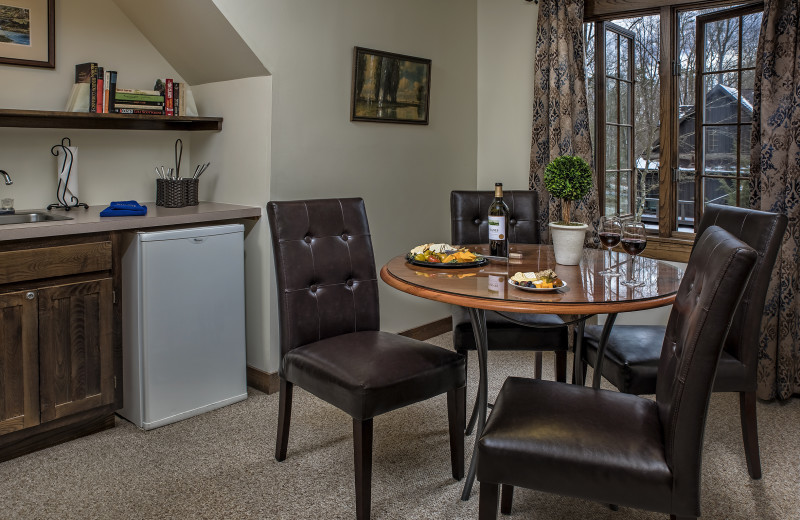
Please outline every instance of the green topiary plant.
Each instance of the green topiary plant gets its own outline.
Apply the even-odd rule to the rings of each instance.
[[[546,167],[544,175],[544,184],[549,193],[556,198],[561,199],[562,215],[563,222],[557,223],[570,225],[570,212],[571,202],[582,199],[592,187],[592,171],[588,163],[582,157],[565,155],[553,159]]]

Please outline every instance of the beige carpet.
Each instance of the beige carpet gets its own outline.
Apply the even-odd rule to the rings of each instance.
[[[195,518],[354,519],[354,498],[351,421],[348,416],[301,390],[296,390],[287,461],[278,464],[273,458],[278,397],[251,391],[249,400],[145,433],[119,418],[117,428],[0,464],[0,519],[107,519]],[[740,435],[737,396],[714,394],[707,423],[703,477],[703,519],[800,519],[800,400],[758,405],[763,477],[752,482],[747,475]],[[460,500],[461,485],[450,477],[445,396],[441,397],[378,417],[375,421],[372,509],[374,519],[477,519],[478,485],[468,503]],[[627,508],[613,512],[601,504],[519,489],[516,493],[512,518],[545,519],[664,519],[664,516]],[[532,371],[531,353],[495,352],[490,354],[490,395],[496,394],[506,375],[529,375]],[[469,405],[475,390],[477,360],[470,357]],[[552,380],[552,357],[545,354],[545,377]],[[450,334],[430,340],[441,345],[450,345]],[[475,437],[467,437],[469,454]]]

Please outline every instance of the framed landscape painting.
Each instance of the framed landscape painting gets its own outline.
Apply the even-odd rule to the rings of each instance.
[[[387,52],[355,47],[353,69],[351,101],[351,121],[363,121],[420,124],[428,124],[430,88],[431,60]]]
[[[54,5],[56,0],[0,0],[0,64],[7,64],[51,68],[55,68],[55,38]]]

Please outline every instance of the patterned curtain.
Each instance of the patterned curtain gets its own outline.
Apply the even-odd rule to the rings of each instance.
[[[539,3],[534,78],[534,97],[531,160],[529,180],[530,189],[536,191],[539,197],[540,219],[542,242],[549,241],[549,221],[560,219],[560,201],[551,197],[545,188],[543,180],[545,167],[554,158],[564,155],[578,155],[594,166],[589,128],[582,24],[584,9],[584,0],[548,0]],[[589,224],[591,233],[587,233],[587,245],[598,245],[597,230],[599,223],[599,201],[597,189],[597,176],[595,171],[593,177],[593,188],[583,200],[575,202],[572,212],[572,220]]]
[[[788,224],[767,293],[764,317],[761,326],[760,357],[758,372],[758,397],[764,399],[785,399],[800,392],[800,275],[800,28],[798,0],[766,0],[757,55],[751,150],[751,194],[750,203],[752,208],[787,214]]]

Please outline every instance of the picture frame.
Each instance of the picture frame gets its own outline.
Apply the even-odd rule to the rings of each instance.
[[[32,67],[55,68],[55,0],[0,0],[0,64],[6,64]]]
[[[429,125],[429,113],[431,70],[431,60],[422,58],[354,46],[350,117],[350,121],[415,124]]]

